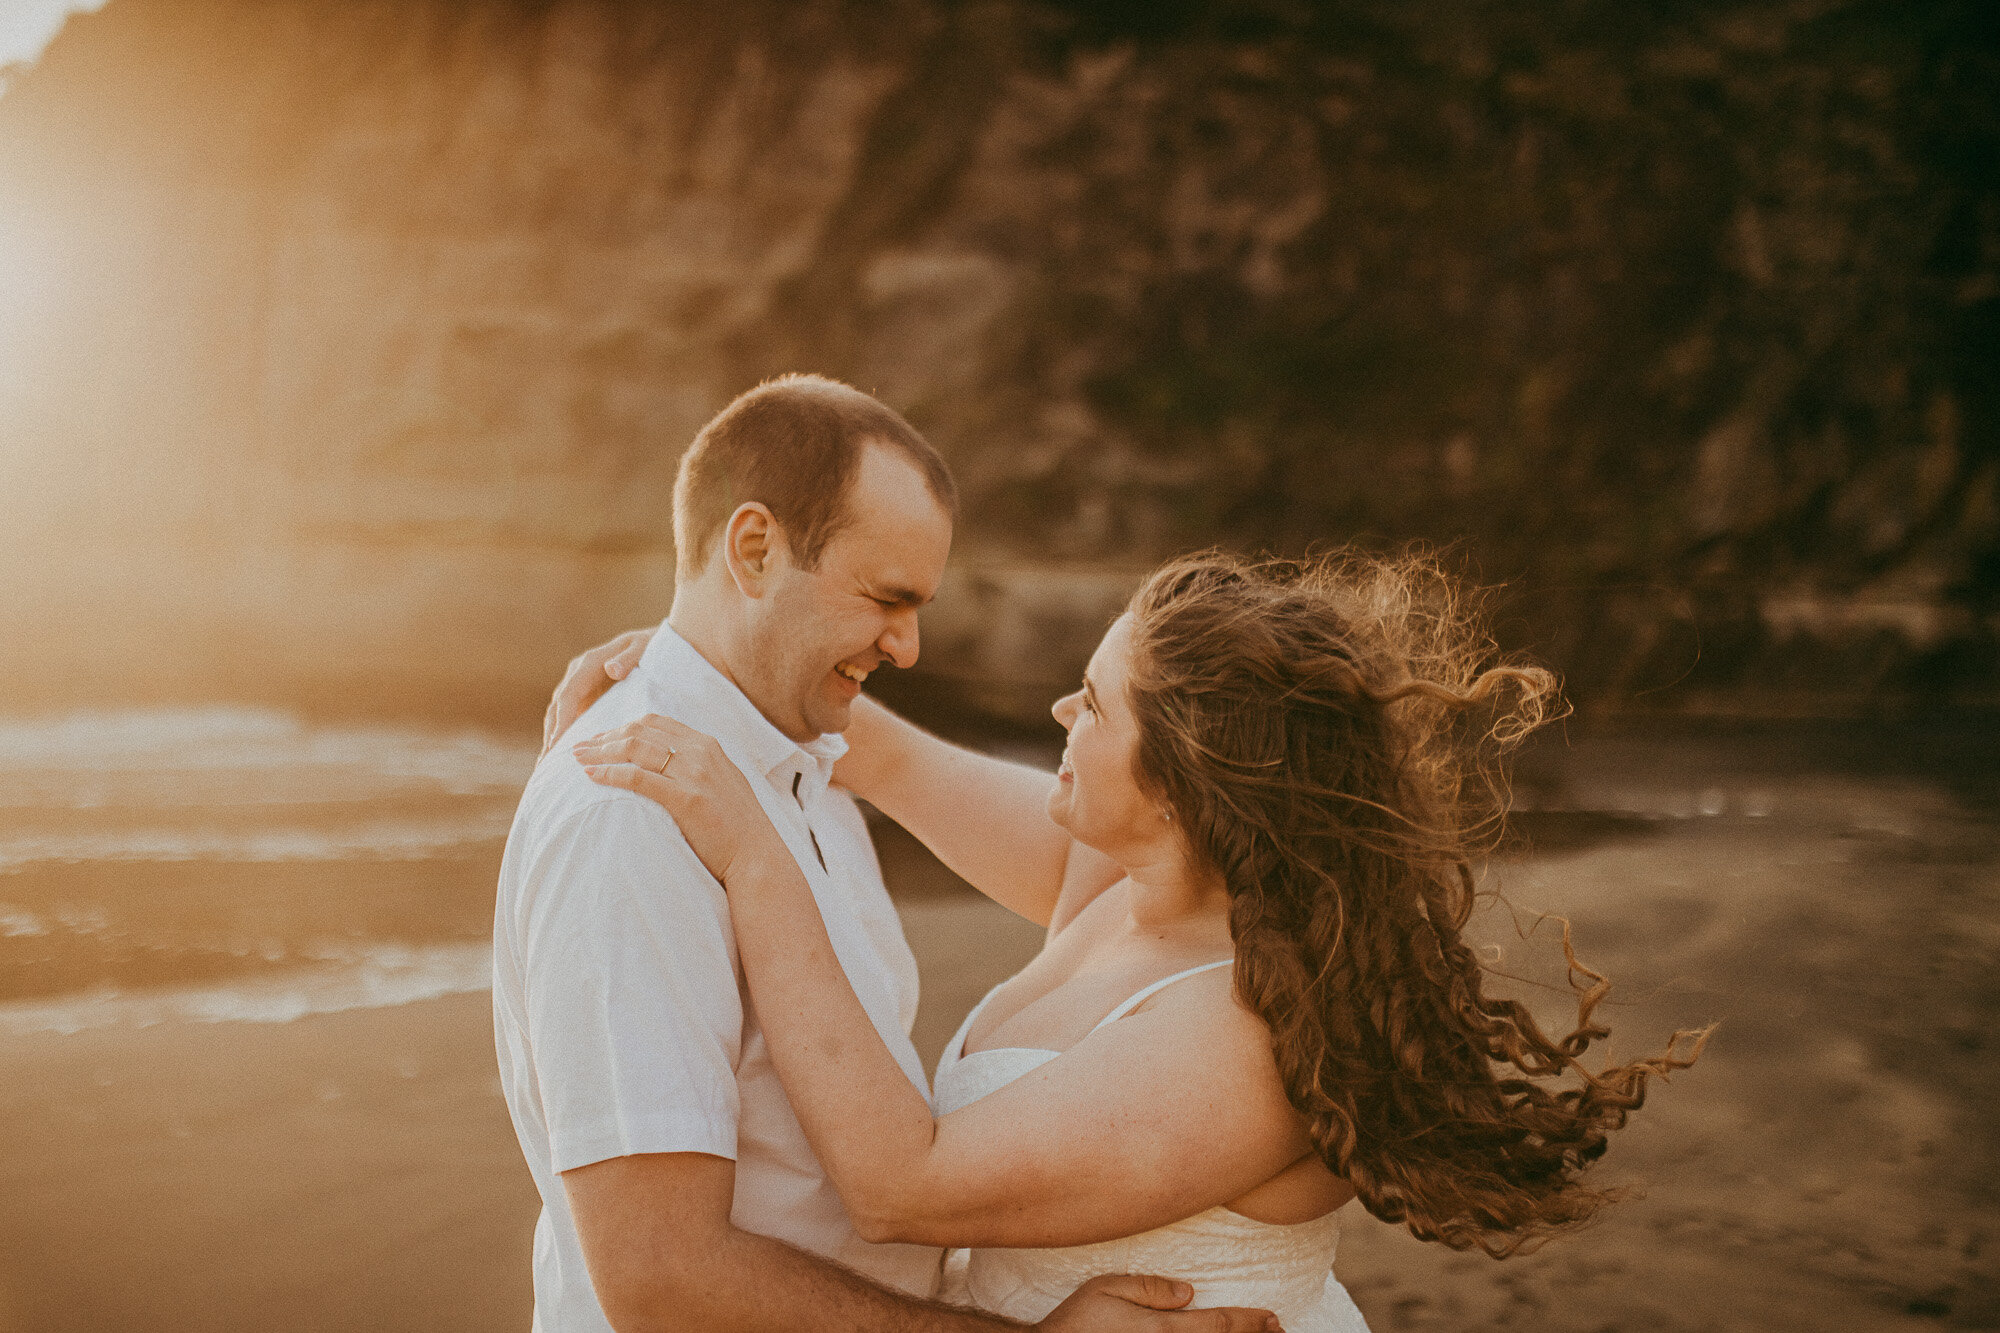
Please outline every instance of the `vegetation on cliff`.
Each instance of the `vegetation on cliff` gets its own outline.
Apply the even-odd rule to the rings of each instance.
[[[346,625],[392,660],[398,635],[448,633],[495,658],[514,630],[464,611],[472,550],[587,562],[657,554],[675,457],[705,415],[762,374],[805,367],[848,377],[907,411],[961,472],[975,558],[1128,567],[1205,542],[1286,549],[1342,541],[1459,543],[1467,564],[1512,588],[1508,637],[1562,666],[1584,697],[1632,705],[1993,699],[2000,554],[2000,18],[1974,0],[1678,0],[1669,4],[934,0],[703,5],[592,0],[337,4],[316,0],[117,0],[71,27],[0,103],[0,234],[43,236],[41,283],[65,302],[16,329],[0,392],[18,446],[3,462],[42,522],[175,549],[402,550],[429,571],[401,610]],[[618,616],[657,576],[540,574],[522,596],[594,596]],[[1020,666],[969,631],[932,658],[946,674]],[[524,681],[575,647],[546,617],[530,627],[561,640],[520,657]],[[290,562],[301,607],[348,566]]]

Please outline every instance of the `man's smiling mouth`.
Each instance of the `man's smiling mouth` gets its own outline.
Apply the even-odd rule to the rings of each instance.
[[[869,673],[868,670],[844,662],[836,665],[836,672],[858,684],[864,683]]]

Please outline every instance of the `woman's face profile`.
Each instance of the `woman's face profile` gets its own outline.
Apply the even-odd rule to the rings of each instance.
[[[1130,617],[1122,615],[1107,631],[1086,669],[1083,687],[1057,701],[1051,711],[1068,733],[1062,765],[1048,800],[1049,816],[1079,840],[1118,859],[1120,851],[1157,838],[1164,822],[1154,802],[1144,794],[1133,773],[1139,732],[1125,694],[1133,632]]]

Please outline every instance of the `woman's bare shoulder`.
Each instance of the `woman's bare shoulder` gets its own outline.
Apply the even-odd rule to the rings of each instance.
[[[1101,1054],[1122,1070],[1146,1067],[1149,1076],[1134,1088],[1146,1096],[1158,1096],[1165,1087],[1194,1095],[1211,1113],[1226,1104],[1231,1132],[1278,1144],[1295,1155],[1310,1146],[1285,1092],[1265,1022],[1235,997],[1231,968],[1215,968],[1169,985],[1085,1043],[1104,1041]]]
[[[1245,1021],[1259,1033],[1267,1032],[1261,1020],[1236,998],[1233,963],[1228,967],[1212,967],[1169,984],[1134,1008],[1133,1014],[1155,1012],[1209,1015],[1219,1019]]]
[[[1276,1073],[1269,1026],[1235,992],[1233,967],[1217,967],[1167,986],[1134,1009],[1130,1017],[1154,1015],[1159,1021],[1146,1026],[1185,1033],[1201,1058],[1212,1058],[1225,1053]]]

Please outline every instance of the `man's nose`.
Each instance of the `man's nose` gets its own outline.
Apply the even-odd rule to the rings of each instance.
[[[915,608],[903,608],[891,614],[888,626],[877,642],[878,647],[899,668],[907,669],[916,663],[919,655],[919,633],[918,614]]]

